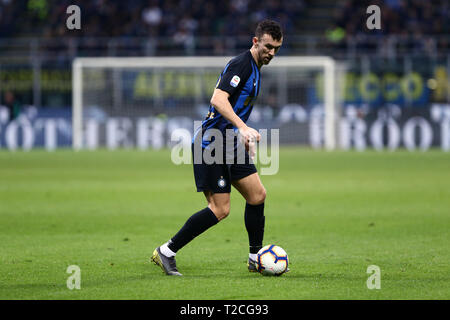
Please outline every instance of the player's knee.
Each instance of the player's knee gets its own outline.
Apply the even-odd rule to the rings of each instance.
[[[225,206],[220,208],[219,208],[216,215],[219,221],[224,219],[228,216],[230,212],[230,208]]]
[[[213,205],[212,204],[211,209],[219,221],[224,219],[229,215],[230,211],[230,205],[228,204],[226,205],[215,206]]]
[[[266,190],[264,187],[261,193],[260,202],[263,203],[265,201],[266,197]]]
[[[264,203],[266,198],[266,191],[264,187],[263,188],[253,194],[247,201],[249,204],[254,205],[258,205]]]

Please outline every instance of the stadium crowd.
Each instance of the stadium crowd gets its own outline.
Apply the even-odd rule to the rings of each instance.
[[[85,1],[59,0],[55,1],[45,0],[0,0],[0,35],[4,37],[23,36],[42,36],[47,37],[69,35],[73,35],[61,21],[67,17],[66,8],[75,3],[81,7],[83,26],[78,35],[97,37],[158,36],[163,37],[174,36],[178,33],[187,33],[197,36],[232,35],[248,35],[253,29],[256,22],[267,17],[280,21],[287,35],[301,33],[297,24],[306,8],[312,4],[306,0],[285,1],[271,0],[241,0],[219,1],[197,0],[135,0],[121,1],[101,0]],[[346,34],[355,35],[368,31],[362,28],[367,17],[366,8],[370,5],[378,5],[381,9],[383,27],[378,33],[383,34],[402,34],[409,33],[432,34],[449,33],[450,3],[445,0],[424,1],[420,0],[347,0],[337,2],[336,26],[344,29]]]
[[[67,17],[66,9],[75,1],[69,0],[0,0],[0,38],[23,37],[38,37],[44,39],[68,37],[94,38],[98,37],[122,39],[141,37],[169,40],[185,47],[202,37],[228,36],[245,37],[252,33],[257,22],[265,17],[280,21],[286,36],[309,34],[300,23],[310,7],[314,7],[315,3],[309,0],[239,0],[221,1],[199,0],[132,0],[124,1],[102,0],[88,0],[74,2],[81,8],[82,24],[81,30],[69,30],[64,22]],[[383,50],[389,47],[392,36],[396,37],[396,43],[403,43],[411,52],[420,51],[430,52],[441,49],[448,49],[450,5],[447,0],[345,0],[334,3],[335,8],[329,10],[330,18],[322,17],[328,21],[334,18],[334,24],[324,34],[335,48],[348,49],[349,39],[357,44],[357,48],[365,49],[375,46]],[[366,25],[367,13],[365,8],[374,4],[381,8],[381,30],[367,30]]]
[[[380,7],[382,27],[378,32],[383,35],[396,34],[405,34],[409,33],[432,34],[436,35],[445,32],[449,33],[450,2],[439,0],[428,1],[418,0],[346,0],[340,7],[337,17],[337,25],[345,29],[347,33],[354,35],[368,31],[360,26],[365,24],[367,17],[366,8],[371,5],[377,5]]]
[[[450,2],[446,0],[425,1],[421,0],[347,0],[340,3],[336,11],[334,27],[329,29],[327,35],[332,42],[345,46],[345,39],[350,37],[357,40],[360,48],[367,48],[375,45],[379,47],[380,51],[386,50],[389,46],[389,42],[395,37],[396,41],[407,48],[408,52],[431,53],[437,49],[449,49],[450,21]],[[377,5],[380,9],[381,19],[381,29],[369,30],[366,25],[366,21],[369,16],[366,10],[369,5]]]
[[[93,37],[125,37],[140,36],[171,37],[182,36],[186,34],[197,36],[228,35],[247,35],[253,31],[257,21],[269,16],[278,20],[283,26],[286,33],[295,33],[294,21],[299,17],[304,6],[304,1],[250,0],[214,1],[202,0],[138,0],[117,1],[105,0],[82,1],[60,0],[56,1],[44,0],[0,0],[0,36],[9,37],[21,35],[51,37],[69,35],[74,36],[73,32],[69,31],[61,21],[67,19],[66,8],[75,3],[81,8],[83,27],[77,35]]]

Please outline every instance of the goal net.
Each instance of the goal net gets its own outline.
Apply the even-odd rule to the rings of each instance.
[[[201,121],[206,117],[211,96],[220,73],[226,64],[233,57],[151,57],[135,58],[107,57],[103,58],[76,58],[73,63],[72,81],[73,93],[73,149],[118,148],[137,148],[144,149],[171,146],[171,131],[183,127],[193,133],[195,121]],[[296,57],[276,57],[269,65],[262,68],[260,93],[254,105],[252,113],[247,124],[256,129],[279,129],[279,144],[291,144],[309,146],[331,150],[336,146],[336,125],[339,115],[339,104],[336,97],[336,63],[331,57]]]

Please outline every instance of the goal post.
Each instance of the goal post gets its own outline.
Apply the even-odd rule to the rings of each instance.
[[[202,120],[196,110],[206,107],[221,70],[232,57],[95,57],[95,58],[75,58],[72,65],[72,140],[74,150],[86,148],[86,120],[93,117],[104,123],[108,117],[122,119],[121,136],[126,135],[126,130],[134,125],[125,119],[142,119],[160,115],[183,116]],[[315,105],[323,109],[323,123],[321,135],[324,149],[331,150],[337,148],[336,125],[339,115],[339,104],[336,99],[337,71],[335,59],[324,56],[293,56],[289,57],[276,57],[269,65],[262,68],[262,76],[260,94],[254,105],[264,107],[270,106],[280,117],[286,113],[281,107],[296,106],[307,112]],[[98,132],[94,134],[97,140],[91,146],[107,145],[112,138]],[[285,140],[293,144],[297,141],[294,136],[302,136],[306,133],[292,125],[288,128],[294,138]],[[107,123],[105,131],[113,133],[118,124]],[[127,145],[125,137],[121,146],[133,145],[132,138]],[[305,137],[298,137],[300,141],[305,141]],[[98,124],[93,126],[98,130]]]

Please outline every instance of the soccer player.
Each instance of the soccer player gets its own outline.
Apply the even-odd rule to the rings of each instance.
[[[258,131],[246,125],[254,103],[260,91],[260,70],[263,65],[268,65],[282,45],[283,37],[281,27],[276,21],[264,20],[257,25],[251,48],[229,61],[221,73],[210,101],[210,108],[207,116],[193,138],[192,149],[195,154],[196,147],[203,152],[213,142],[207,138],[209,129],[220,130],[225,138],[227,129],[232,129],[239,134],[245,145],[244,161],[238,161],[236,141],[233,150],[234,161],[230,164],[228,160],[211,164],[205,163],[203,156],[200,163],[196,163],[194,153],[194,173],[197,191],[203,192],[208,203],[207,207],[192,215],[175,235],[167,242],[155,249],[151,258],[154,263],[160,266],[167,275],[181,275],[177,268],[175,257],[177,252],[196,237],[228,216],[230,209],[230,200],[231,184],[237,189],[246,201],[244,218],[249,240],[249,247],[248,270],[252,272],[256,271],[256,254],[262,247],[265,220],[264,207],[266,192],[252,160],[255,150],[255,143],[261,139]]]

